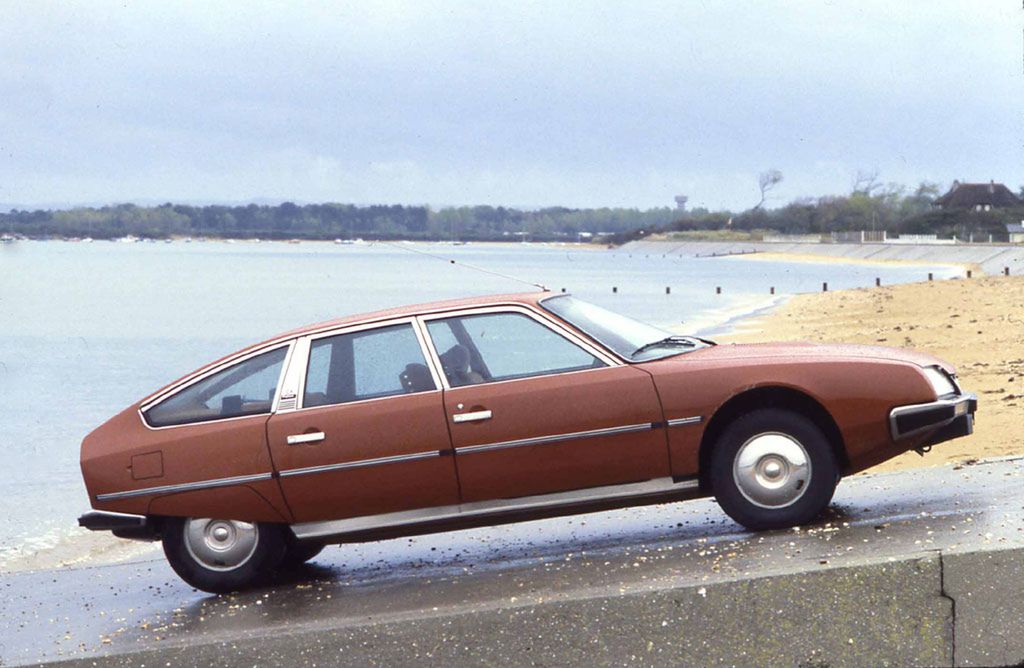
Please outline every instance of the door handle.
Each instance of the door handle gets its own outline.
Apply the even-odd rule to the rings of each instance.
[[[492,415],[492,410],[480,410],[470,412],[454,414],[452,420],[456,423],[461,423],[475,421],[479,421],[491,419]]]
[[[295,445],[323,441],[326,437],[324,432],[315,432],[311,433],[307,433],[291,435],[287,436],[287,445]]]

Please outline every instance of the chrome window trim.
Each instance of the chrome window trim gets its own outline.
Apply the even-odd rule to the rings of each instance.
[[[455,451],[457,455],[468,454],[512,448],[551,444],[583,439],[645,431],[660,428],[661,424],[649,422],[606,428],[534,437],[498,442],[457,447]]]
[[[275,413],[281,396],[283,380],[289,365],[295,343],[295,339],[280,343],[255,350],[245,354],[231,358],[198,374],[193,374],[180,382],[157,395],[140,406],[137,413],[142,424],[148,429],[154,431],[179,428],[260,417],[269,417]],[[274,351],[285,346],[289,348],[285,355],[269,411],[255,414],[212,419],[171,425],[151,426],[145,418],[145,412],[166,400],[215,374],[260,355]]]
[[[278,477],[284,478],[366,467],[423,460],[442,456],[441,451],[435,450],[421,452],[357,460],[332,464],[281,470]]]
[[[156,495],[216,488],[274,479],[272,472],[263,473],[229,477],[187,483],[164,485],[96,495],[96,501],[105,501],[151,495]]]
[[[407,394],[400,394],[376,397],[335,404],[327,404],[315,406],[304,407],[300,407],[277,413],[280,414],[290,414],[298,412],[303,412],[330,409],[336,409],[340,407],[354,406],[374,402],[392,400],[396,400],[412,396],[419,396],[440,393],[440,389],[419,392]]]
[[[699,480],[693,477],[677,481],[670,477],[664,477],[637,483],[597,487],[549,494],[475,502],[343,519],[292,524],[291,528],[298,539],[327,539],[349,533],[406,526],[431,522],[485,516],[491,514],[518,512],[612,500],[658,496],[681,492],[699,494]]]
[[[302,336],[305,354],[297,362],[298,380],[295,411],[336,406],[344,406],[373,401],[402,397],[411,394],[423,394],[439,391],[441,386],[438,369],[434,368],[425,340],[415,316],[402,316],[392,319],[352,325]],[[420,392],[399,394],[355,400],[347,402],[308,407],[304,405],[307,370],[313,342],[317,340],[401,325],[410,325],[424,356],[424,361],[430,372],[435,385],[434,389]]]
[[[465,387],[475,387],[505,382],[513,382],[545,377],[600,370],[606,368],[624,366],[622,362],[602,348],[596,346],[567,328],[559,322],[534,309],[522,304],[512,305],[490,305],[465,308],[438,313],[424,314],[416,317],[421,321],[431,349],[431,359],[436,365],[445,390],[458,389]],[[607,367],[577,369],[566,371],[555,371],[508,379],[486,381],[479,383],[452,388],[443,372],[439,354],[426,326],[432,321],[445,319],[502,313],[514,313],[531,318],[540,325],[605,363]]]

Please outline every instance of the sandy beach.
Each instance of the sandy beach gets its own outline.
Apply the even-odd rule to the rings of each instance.
[[[718,338],[722,341],[743,342],[801,340],[832,343],[847,342],[917,349],[950,361],[956,366],[962,386],[980,397],[975,435],[940,445],[924,457],[911,452],[877,466],[874,471],[895,470],[1024,453],[1024,318],[1024,277],[989,277],[929,282],[795,296],[763,317],[744,323],[736,332]]]

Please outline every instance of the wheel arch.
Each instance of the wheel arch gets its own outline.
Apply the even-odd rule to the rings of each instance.
[[[783,386],[764,386],[746,390],[731,397],[714,412],[702,434],[699,450],[699,474],[701,489],[709,493],[711,488],[709,476],[712,452],[715,444],[727,426],[735,419],[748,411],[764,408],[779,408],[793,411],[810,419],[825,435],[833,449],[841,471],[847,471],[849,466],[844,439],[833,417],[821,403],[807,393],[795,388]]]

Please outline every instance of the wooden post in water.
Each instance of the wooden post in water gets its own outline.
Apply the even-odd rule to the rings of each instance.
[[[828,286],[827,282],[823,282],[822,286],[822,290],[823,292],[827,292],[828,290]]]
[[[722,290],[720,286],[716,287],[716,294],[721,294]]]
[[[928,274],[928,281],[933,281],[933,274],[934,273],[930,272]]]
[[[876,287],[880,287],[881,286],[881,282],[880,277],[876,277],[875,281],[875,285]]]
[[[666,286],[665,289],[665,294],[667,295],[671,294],[671,288],[668,286]]]
[[[771,287],[770,288],[770,294],[773,295],[775,294],[775,287],[773,286]]]
[[[613,286],[612,288],[612,292],[613,294],[617,294],[618,289],[617,286]]]
[[[1009,276],[1010,274],[1010,270],[1008,266],[1006,267],[1004,267],[1004,276]]]
[[[972,278],[972,270],[968,269],[966,272],[966,278]]]

